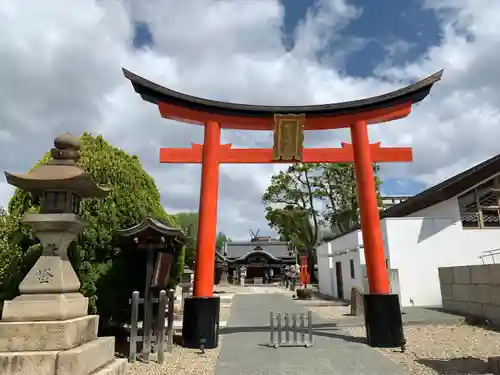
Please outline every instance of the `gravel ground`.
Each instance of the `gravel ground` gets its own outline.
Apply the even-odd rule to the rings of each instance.
[[[488,357],[500,356],[500,332],[485,329],[464,324],[446,325],[420,324],[422,325],[409,325],[404,328],[407,345],[407,349],[405,353],[392,349],[375,349],[395,362],[403,365],[411,375],[429,375],[444,374],[449,375],[488,374]],[[348,321],[355,318],[348,316],[350,310],[349,306],[344,306],[334,301],[314,300],[308,302],[308,308],[322,318]],[[342,327],[343,331],[357,337],[365,337],[366,333],[364,327]]]
[[[466,325],[420,325],[418,326],[408,326],[404,328],[407,345],[407,351],[401,354],[399,350],[389,349],[376,349],[392,360],[403,365],[412,375],[426,375],[445,374],[450,375],[461,374],[489,374],[487,361],[489,356],[500,356],[500,333],[485,329]],[[348,327],[343,329],[354,336],[365,336],[364,327]]]
[[[220,341],[223,340],[223,335],[219,335],[219,345],[217,349],[206,350],[206,354],[199,354],[199,350],[189,349],[183,348],[179,346],[174,346],[172,353],[166,355],[165,363],[161,366],[155,362],[145,363],[138,362],[128,364],[127,375],[213,375],[215,371],[215,366],[219,351],[220,345]],[[224,303],[221,307],[220,316],[220,321],[227,321],[230,310],[230,306]]]

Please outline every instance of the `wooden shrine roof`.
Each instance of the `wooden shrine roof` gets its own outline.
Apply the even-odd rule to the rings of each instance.
[[[122,237],[132,237],[137,236],[148,231],[150,231],[158,235],[158,236],[175,237],[183,242],[188,238],[181,229],[169,227],[163,223],[150,217],[147,217],[140,223],[136,225],[129,228],[118,230],[117,234]]]
[[[172,90],[152,82],[125,69],[122,69],[126,78],[130,80],[135,90],[144,100],[158,105],[163,116],[177,120],[195,123],[202,123],[207,120],[220,121],[223,128],[247,129],[252,130],[272,130],[275,114],[294,115],[305,115],[308,120],[305,125],[306,130],[337,128],[346,126],[350,124],[334,125],[330,118],[356,114],[372,113],[371,117],[367,116],[366,120],[370,123],[382,122],[404,117],[408,115],[411,105],[422,101],[429,93],[433,85],[442,78],[443,70],[437,72],[415,83],[398,90],[372,97],[358,100],[318,105],[292,106],[272,106],[240,104],[206,99],[189,95]],[[319,119],[330,119],[331,126],[323,122],[319,123]],[[342,122],[349,122],[348,118],[341,118]],[[394,112],[398,109],[398,113]]]
[[[225,257],[228,259],[235,259],[242,258],[251,253],[255,251],[255,248],[261,248],[265,252],[276,258],[283,259],[291,258],[295,258],[294,253],[289,251],[289,243],[284,241],[254,241],[252,242],[228,242],[226,245],[226,252]]]

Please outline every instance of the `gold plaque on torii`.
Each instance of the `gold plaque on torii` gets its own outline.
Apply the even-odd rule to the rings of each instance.
[[[274,137],[273,158],[274,161],[294,161],[292,160],[302,161],[303,150],[305,115],[275,115]]]

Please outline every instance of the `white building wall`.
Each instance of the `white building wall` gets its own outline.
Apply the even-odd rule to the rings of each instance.
[[[336,263],[340,262],[342,270],[342,286],[344,299],[350,299],[352,288],[355,287],[368,292],[367,283],[366,265],[364,253],[362,234],[360,230],[357,230],[321,246],[318,253],[322,261],[318,260],[319,286],[321,293],[339,298],[339,292],[337,287],[336,268]],[[384,245],[384,251],[387,260],[387,264],[391,267],[391,263],[389,257],[389,251],[387,245],[387,229],[384,222],[382,222],[382,234]],[[354,279],[351,274],[351,260],[353,261],[354,269]],[[394,284],[394,290],[399,291],[399,285]],[[397,284],[397,276],[393,279]]]
[[[397,294],[398,288],[402,306],[409,306],[412,299],[414,306],[442,305],[438,274],[438,267],[478,264],[483,263],[479,258],[485,251],[500,248],[500,228],[470,229],[462,227],[457,199],[453,198],[403,218],[388,218],[381,221],[382,234],[386,256],[394,280],[399,279],[399,285],[391,285],[392,291]],[[318,266],[321,292],[338,298],[335,271],[335,262],[342,262],[344,298],[349,299],[352,286],[361,287],[367,292],[366,270],[361,231],[355,231],[321,246],[326,249],[325,255],[318,260]],[[349,260],[355,261],[355,278],[351,279]],[[492,257],[485,257],[485,263],[493,262]],[[335,254],[347,250],[351,250],[342,254]],[[500,255],[496,261],[500,264]]]
[[[451,219],[415,217],[417,218],[393,218],[385,219],[390,233],[389,238],[389,247],[391,255],[392,266],[398,270],[400,287],[401,302],[402,306],[410,306],[412,300],[415,306],[441,305],[441,297],[438,274],[438,267],[445,266],[452,260],[461,263],[470,259],[460,259],[461,254],[457,249],[457,240],[460,236],[462,229],[460,223],[453,223]]]
[[[500,228],[474,229],[467,228],[463,230],[463,245],[464,251],[472,251],[477,252],[476,249],[482,254],[479,255],[487,255],[486,251],[496,250],[500,249]],[[475,262],[468,263],[471,265],[486,263],[484,264],[496,263],[500,263],[500,253],[491,257],[487,256],[482,259],[475,259]]]
[[[363,277],[360,260],[360,249],[353,249],[346,254],[338,256],[333,258],[333,268],[332,277],[334,281],[334,292],[333,296],[339,299],[339,292],[337,287],[336,276],[336,272],[335,263],[340,262],[342,270],[342,290],[343,298],[347,300],[351,299],[351,291],[353,287],[363,288]],[[351,268],[350,263],[352,259],[354,267],[354,279],[351,275]]]
[[[358,230],[336,239],[326,244],[321,245],[318,250],[318,262],[319,284],[320,292],[326,295],[332,296],[339,299],[336,274],[336,262],[341,262],[342,272],[342,281],[345,300],[350,298],[350,291],[353,286],[357,286],[362,287],[362,279],[359,247],[362,245],[361,231]],[[354,274],[355,278],[351,278],[350,265],[351,258],[353,260],[355,273]]]
[[[385,220],[388,232],[388,245],[392,267],[398,269],[399,273],[401,300],[402,306],[409,306],[411,299],[416,306],[442,305],[438,273],[439,267],[481,264],[479,257],[484,251],[500,246],[500,229],[464,229],[461,222],[457,197],[435,205],[403,218],[389,218]]]
[[[435,205],[416,212],[406,217],[425,217],[444,218],[451,219],[455,222],[461,222],[459,208],[458,203],[458,199],[455,197],[448,200],[439,203]]]
[[[333,263],[332,258],[328,256],[332,253],[331,248],[331,242],[326,243],[318,247],[317,252],[318,281],[319,292],[325,295],[329,296],[333,296],[333,273],[332,269],[333,267]]]

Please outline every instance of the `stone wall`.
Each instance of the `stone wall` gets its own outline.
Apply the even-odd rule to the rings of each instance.
[[[479,265],[439,268],[439,275],[443,309],[448,311],[479,316],[489,319],[494,324],[500,324],[500,264],[488,264],[486,265]]]

